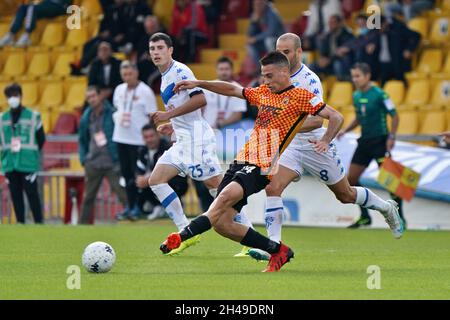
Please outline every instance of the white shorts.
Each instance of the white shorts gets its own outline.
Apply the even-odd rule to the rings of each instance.
[[[306,171],[317,178],[322,182],[328,185],[333,185],[340,181],[346,174],[343,164],[337,153],[337,147],[331,142],[329,150],[325,153],[317,153],[313,148],[312,143],[310,148],[301,147],[293,141],[291,143],[282,154],[279,160],[278,164],[298,173],[300,178]]]
[[[215,176],[222,174],[222,171],[216,151],[216,143],[211,143],[205,144],[194,147],[190,147],[185,144],[181,144],[175,143],[170,149],[166,150],[162,156],[158,159],[157,164],[166,164],[175,167],[179,172],[179,176],[189,176],[194,180],[203,181]]]

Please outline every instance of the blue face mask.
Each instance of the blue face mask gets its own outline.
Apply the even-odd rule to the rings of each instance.
[[[358,32],[360,36],[362,36],[366,35],[369,31],[369,29],[367,28],[359,28]]]

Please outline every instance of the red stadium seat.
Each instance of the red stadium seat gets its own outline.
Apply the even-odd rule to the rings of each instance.
[[[53,131],[54,134],[73,134],[77,132],[77,116],[71,113],[65,113],[65,112],[60,114],[58,118],[54,128]]]

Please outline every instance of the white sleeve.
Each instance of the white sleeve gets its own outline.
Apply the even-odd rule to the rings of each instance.
[[[246,100],[235,97],[231,97],[230,99],[229,106],[231,111],[234,112],[246,112],[247,110],[247,105]]]
[[[177,82],[184,80],[197,80],[195,76],[191,70],[187,67],[181,69],[181,72],[177,73]],[[192,92],[202,91],[202,89],[197,87],[195,88],[186,90],[190,96]]]
[[[118,111],[122,108],[121,107],[119,104],[119,91],[120,87],[118,85],[114,91],[113,96],[113,105]]]
[[[158,110],[157,103],[155,95],[153,91],[150,87],[146,86],[145,88],[145,92],[146,90],[144,105],[145,103],[145,111],[146,115],[148,115],[157,111]]]

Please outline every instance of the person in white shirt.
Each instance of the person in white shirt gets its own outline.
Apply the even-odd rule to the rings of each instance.
[[[144,146],[144,141],[141,132],[142,127],[150,122],[150,115],[158,110],[155,96],[152,89],[138,79],[138,71],[137,66],[127,61],[122,62],[120,70],[123,83],[117,86],[114,92],[113,101],[114,106],[117,110],[114,114],[114,118],[115,126],[113,136],[113,141],[117,143],[120,166],[122,175],[125,180],[128,203],[128,208],[122,213],[117,216],[118,221],[128,218],[136,220],[140,214],[137,204],[137,187],[135,183],[135,173],[139,147]]]
[[[202,110],[203,116],[212,128],[217,128],[219,129],[223,127],[237,122],[242,119],[242,114],[247,109],[245,100],[234,97],[224,96],[204,89],[207,105]],[[216,71],[218,80],[229,82],[234,84],[238,84],[233,79],[233,62],[227,57],[222,57],[217,60],[216,67]]]
[[[207,104],[202,90],[195,88],[177,93],[173,91],[175,84],[183,80],[195,80],[194,73],[185,65],[172,59],[173,49],[171,37],[163,33],[155,33],[149,40],[149,50],[151,58],[162,74],[161,87],[161,96],[165,106],[166,112],[158,111],[151,116],[156,125],[170,120],[171,122],[159,125],[158,131],[169,136],[174,131],[176,143],[160,157],[149,179],[149,185],[179,230],[181,230],[189,224],[189,220],[185,216],[180,200],[174,190],[169,186],[168,182],[177,175],[183,175],[190,176],[193,180],[202,181],[209,190],[214,198],[222,178],[222,171],[216,152],[216,139],[213,130],[201,115],[201,108]],[[186,248],[199,242],[199,235],[184,242],[179,248],[168,253],[170,255],[181,252]]]

